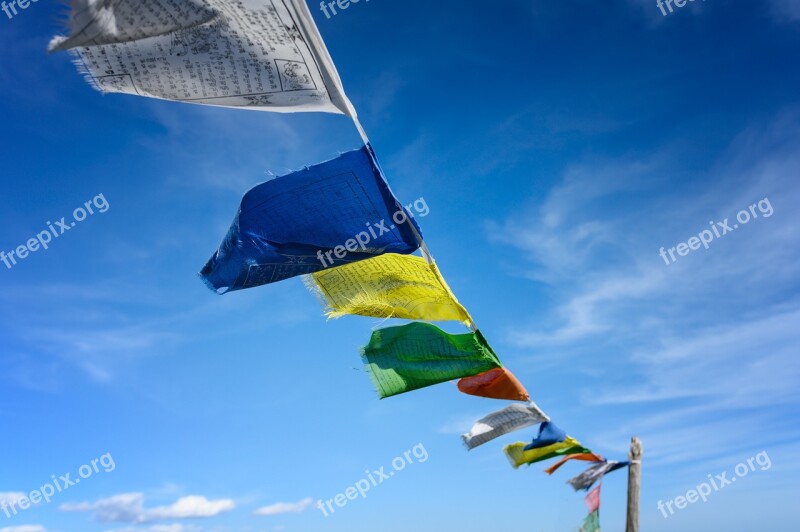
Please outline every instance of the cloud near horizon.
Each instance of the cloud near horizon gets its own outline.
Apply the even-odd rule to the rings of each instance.
[[[182,519],[210,518],[232,510],[236,507],[234,500],[226,499],[210,500],[202,496],[190,496],[182,497],[171,505],[149,508],[144,508],[144,493],[125,493],[92,502],[66,503],[59,506],[59,510],[65,512],[91,512],[93,519],[103,522],[112,522],[145,523],[159,520]]]
[[[302,500],[294,503],[279,502],[259,508],[254,513],[254,515],[263,516],[270,516],[291,513],[300,513],[310,508],[314,501],[312,498],[306,498]]]

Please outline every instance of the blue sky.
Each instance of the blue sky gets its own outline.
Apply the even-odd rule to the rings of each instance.
[[[448,281],[504,362],[524,382],[538,404],[568,433],[607,458],[624,459],[633,434],[644,440],[642,531],[778,530],[795,521],[800,361],[800,217],[800,4],[791,0],[693,2],[664,17],[653,1],[507,0],[484,2],[370,0],[326,19],[314,3],[309,4],[396,194],[407,203],[424,196],[431,212],[420,225]],[[583,497],[564,483],[582,468],[572,463],[548,478],[538,465],[515,472],[501,453],[503,444],[534,436],[530,429],[467,452],[457,436],[503,402],[461,395],[450,383],[378,402],[357,352],[381,321],[354,317],[328,322],[299,279],[216,297],[196,276],[228,228],[243,192],[267,177],[330,158],[360,144],[352,123],[340,115],[251,113],[96,93],[82,81],[66,54],[46,55],[47,40],[58,31],[64,8],[40,1],[10,20],[0,13],[0,106],[3,147],[0,249],[8,252],[101,193],[110,205],[9,270],[0,263],[0,418],[2,425],[0,499],[14,498],[110,452],[114,465],[10,519],[0,512],[0,531],[301,531],[576,530],[585,516]],[[304,501],[331,498],[420,443],[428,456],[327,517]],[[771,463],[666,519],[657,506],[763,452]],[[667,266],[658,254],[766,199],[772,210]],[[604,530],[624,529],[626,472],[616,472],[603,483],[601,522]]]

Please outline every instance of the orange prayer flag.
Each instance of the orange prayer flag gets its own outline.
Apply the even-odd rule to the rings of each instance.
[[[495,368],[486,372],[470,377],[462,378],[458,383],[458,387],[461,392],[471,395],[489,398],[524,401],[529,401],[530,397],[527,391],[524,387],[511,372],[504,368]]]
[[[544,471],[549,475],[551,475],[565,463],[570,460],[578,460],[592,462],[600,462],[604,461],[603,457],[599,455],[592,453],[584,453],[580,454],[575,454],[566,456],[558,462]]]

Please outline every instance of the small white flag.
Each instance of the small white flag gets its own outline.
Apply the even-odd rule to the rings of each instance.
[[[576,491],[583,490],[588,490],[591,486],[605,475],[616,470],[629,465],[629,462],[620,462],[611,460],[598,463],[592,465],[579,475],[567,481]]]
[[[538,406],[531,402],[526,405],[514,404],[486,416],[475,423],[469,433],[462,435],[463,440],[468,449],[472,449],[494,439],[517,430],[532,426],[549,420],[550,418],[541,411]]]

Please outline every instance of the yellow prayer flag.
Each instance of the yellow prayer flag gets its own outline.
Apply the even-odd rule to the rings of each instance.
[[[558,442],[548,446],[535,448],[527,451],[523,448],[528,444],[520,442],[508,445],[503,449],[511,464],[515,469],[525,464],[530,464],[555,457],[565,455],[591,452],[587,449],[583,448],[579,442],[568,435],[564,442]]]
[[[395,318],[431,321],[459,321],[467,325],[472,321],[468,312],[457,300],[444,280],[435,264],[428,264],[424,259],[411,255],[385,254],[373,258],[321,271],[306,277],[306,285],[322,299],[328,318],[337,318],[347,314],[383,318]]]

